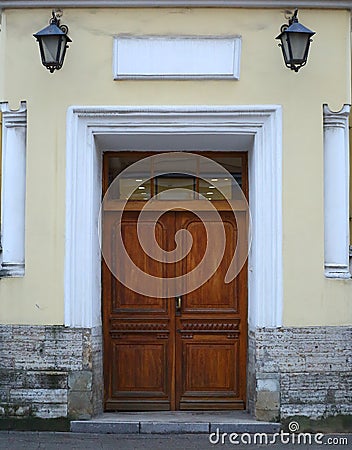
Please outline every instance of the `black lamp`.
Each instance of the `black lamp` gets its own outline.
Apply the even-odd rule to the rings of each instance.
[[[285,63],[285,65],[296,72],[305,65],[307,61],[311,38],[315,33],[298,22],[297,13],[298,15],[298,10],[296,9],[291,19],[289,19],[289,24],[282,25],[280,34],[275,39],[280,39],[281,43],[278,45],[281,47]]]
[[[56,70],[61,69],[64,61],[66,50],[68,47],[68,43],[73,41],[67,36],[68,28],[66,25],[60,25],[59,13],[52,10],[52,17],[49,22],[50,25],[33,35],[38,41],[42,63],[52,74]]]

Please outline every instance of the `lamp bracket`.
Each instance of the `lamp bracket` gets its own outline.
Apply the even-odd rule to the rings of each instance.
[[[295,9],[295,10],[292,16],[289,20],[289,25],[292,25],[292,23],[296,22],[297,24],[298,20],[298,16],[297,18],[298,13],[298,9]]]
[[[284,10],[284,16],[286,20],[288,20],[292,17],[293,13],[292,9],[288,9]]]
[[[60,25],[59,27],[65,34],[69,34],[68,33],[69,30],[67,26],[63,24],[64,25]]]
[[[54,24],[60,27],[60,18],[62,17],[63,13],[64,12],[60,9],[54,9],[56,10],[52,10],[52,16],[49,22],[49,24]]]
[[[63,15],[63,11],[60,9],[55,9],[51,11],[53,12],[52,13],[53,17],[56,17],[59,21],[60,19]]]
[[[69,30],[67,26],[63,24],[61,26],[60,21],[60,19],[63,15],[63,11],[60,9],[54,9],[56,10],[52,10],[52,16],[49,22],[50,24],[54,24],[59,28],[67,35]]]
[[[297,18],[298,13],[298,9],[295,9],[293,13],[291,12],[293,11],[286,11],[284,12],[288,14],[286,15],[285,13],[285,17],[288,21],[288,24],[283,24],[280,29],[281,33],[285,31],[286,31],[286,29],[294,23],[297,23],[298,21],[298,16]],[[291,16],[288,15],[289,12]]]

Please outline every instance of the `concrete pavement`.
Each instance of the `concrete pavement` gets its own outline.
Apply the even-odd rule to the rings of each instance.
[[[147,450],[201,450],[238,448],[251,450],[269,448],[292,450],[296,449],[313,450],[321,450],[324,443],[326,448],[330,447],[336,449],[347,449],[352,447],[352,435],[325,435],[322,439],[322,444],[300,444],[291,442],[287,444],[276,443],[276,445],[254,444],[254,437],[246,436],[246,442],[252,439],[252,444],[241,442],[237,444],[229,442],[228,435],[224,437],[225,445],[220,442],[212,444],[209,440],[209,435],[205,434],[180,435],[160,434],[149,435],[145,434],[106,434],[74,433],[36,432],[0,431],[0,450],[7,450],[86,450],[136,450],[140,449]],[[217,439],[217,435],[212,435],[214,443]]]

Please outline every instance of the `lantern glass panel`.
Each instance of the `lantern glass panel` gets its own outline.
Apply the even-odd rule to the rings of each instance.
[[[280,39],[281,40],[283,55],[286,63],[289,62],[290,57],[290,53],[288,43],[288,37],[287,33],[283,33]]]
[[[46,36],[42,38],[42,41],[43,55],[45,63],[50,64],[59,62],[58,59],[58,46],[60,46],[62,38],[61,36]]]
[[[60,65],[62,65],[64,60],[65,55],[67,47],[67,44],[68,40],[66,35],[60,37],[60,50],[59,61]]]
[[[293,36],[293,32],[290,36],[290,41],[292,53],[292,62],[301,62],[305,59],[307,46],[309,42],[310,37],[308,33],[295,33]]]

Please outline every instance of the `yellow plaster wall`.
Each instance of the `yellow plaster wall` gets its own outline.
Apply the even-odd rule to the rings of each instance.
[[[350,324],[352,317],[352,282],[325,280],[323,273],[323,180],[322,105],[327,102],[332,110],[339,110],[344,103],[350,103],[350,17],[347,11],[300,10],[299,17],[302,23],[316,31],[308,64],[297,74],[285,68],[275,38],[282,23],[286,22],[282,10],[211,9],[65,9],[62,22],[69,26],[72,40],[63,69],[52,75],[40,65],[38,49],[32,34],[45,26],[50,16],[50,10],[5,10],[0,45],[3,77],[0,81],[1,101],[8,101],[16,109],[22,99],[27,101],[28,121],[26,232],[26,276],[21,279],[4,279],[0,281],[0,323],[63,324],[64,299],[65,135],[67,108],[71,105],[99,105],[208,104],[224,105],[283,104],[283,249],[284,271],[284,324],[288,326]],[[112,81],[112,36],[120,33],[141,34],[242,35],[241,80],[236,81]]]

